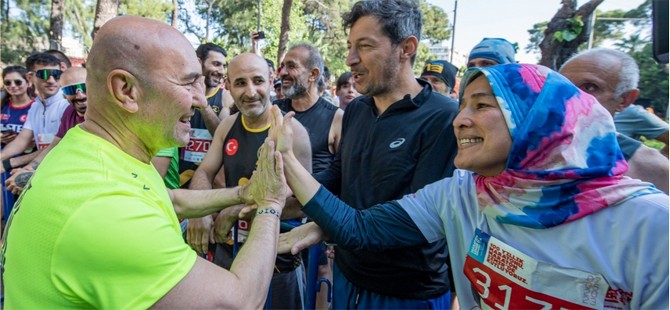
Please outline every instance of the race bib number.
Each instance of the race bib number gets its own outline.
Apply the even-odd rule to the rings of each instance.
[[[43,133],[41,134],[37,134],[37,145],[38,149],[43,149],[48,147],[52,142],[55,136],[54,134],[47,134]]]
[[[190,139],[187,145],[184,149],[183,156],[183,160],[196,163],[200,163],[203,159],[208,150],[211,145],[212,137],[208,130],[204,129],[191,129],[190,135]]]
[[[601,275],[591,273],[574,269],[562,267],[538,261],[482,231],[477,229],[469,250],[464,269],[464,273],[480,296],[482,309],[602,309],[609,286]]]

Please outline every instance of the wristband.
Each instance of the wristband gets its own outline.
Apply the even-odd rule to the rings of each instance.
[[[2,161],[3,167],[6,173],[12,170],[14,168],[11,166],[10,159],[6,159]]]
[[[269,208],[270,209],[259,209],[256,214],[258,215],[265,214],[272,214],[276,216],[278,218],[280,218],[280,213],[277,211],[273,209]]]

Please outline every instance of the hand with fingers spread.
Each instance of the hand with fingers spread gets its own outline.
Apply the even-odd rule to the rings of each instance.
[[[279,254],[289,253],[296,255],[301,251],[326,239],[326,234],[313,222],[308,223],[294,228],[289,232],[280,234],[277,253]]]

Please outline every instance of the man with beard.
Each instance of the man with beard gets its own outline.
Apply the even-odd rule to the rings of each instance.
[[[412,68],[417,52],[422,26],[422,15],[417,2],[406,0],[365,0],[357,2],[343,17],[344,25],[349,28],[347,65],[351,68],[355,88],[363,95],[350,102],[343,118],[341,144],[335,159],[326,170],[314,175],[318,181],[352,207],[362,209],[389,200],[398,199],[444,177],[452,176],[453,162],[457,149],[452,122],[457,113],[457,104],[451,99],[433,92],[427,82],[415,78]],[[450,307],[448,256],[445,239],[443,239],[430,243],[380,252],[354,251],[336,247],[335,264],[333,272],[334,285],[333,308],[386,309],[441,309]]]
[[[188,183],[197,167],[203,159],[211,144],[213,134],[222,119],[229,115],[230,111],[226,102],[231,101],[226,99],[230,96],[227,90],[221,87],[224,78],[227,65],[226,58],[227,54],[224,48],[212,43],[206,43],[200,45],[195,51],[201,65],[205,84],[206,104],[198,103],[195,113],[191,120],[191,137],[186,147],[182,148],[180,155],[179,169],[180,173],[180,182],[183,187],[188,187]]]
[[[259,56],[251,53],[244,53],[234,58],[231,62],[225,82],[226,86],[230,91],[239,112],[224,119],[215,132],[211,148],[196,171],[190,185],[190,189],[212,189],[216,173],[224,167],[226,188],[245,184],[251,177],[256,165],[258,150],[267,137],[270,125],[271,111],[270,91],[272,86],[266,61]],[[203,230],[188,228],[187,233],[187,242],[199,253],[207,253],[210,242],[217,242],[214,257],[214,263],[225,268],[231,268],[234,242],[245,242],[248,236],[250,221],[244,220],[238,221],[238,214],[244,205],[230,206],[218,214],[201,218],[207,229]],[[271,307],[275,309],[301,309],[302,299],[299,283],[303,278],[301,273],[304,269],[299,256],[287,255],[278,255],[271,284],[272,291]],[[306,169],[311,170],[311,155],[309,141],[306,130],[297,122],[293,122],[293,129],[296,134],[293,147],[297,150],[296,154]],[[236,240],[229,239],[229,233],[236,222],[240,237]]]
[[[312,151],[312,171],[316,173],[322,171],[329,165],[337,151],[339,146],[342,117],[344,112],[319,96],[318,85],[324,67],[322,58],[318,50],[310,44],[299,44],[291,47],[283,59],[280,75],[282,83],[282,92],[286,98],[275,102],[283,112],[294,111],[296,119],[308,130]]]
[[[29,57],[26,61],[26,67],[29,72],[28,77],[38,92],[38,96],[28,112],[28,117],[22,130],[17,137],[3,148],[1,157],[3,164],[0,172],[10,171],[15,168],[25,166],[40,153],[36,152],[13,158],[31,147],[33,140],[38,150],[47,148],[57,132],[63,112],[69,105],[66,99],[61,95],[59,81],[63,72],[60,68],[60,59],[45,53],[37,53]]]

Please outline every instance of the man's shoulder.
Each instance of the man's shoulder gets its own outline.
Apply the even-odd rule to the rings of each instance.
[[[321,98],[320,96],[316,103],[317,104],[321,105],[324,109],[331,111],[335,111],[339,109],[340,108],[336,106],[327,100],[322,96]]]
[[[281,110],[285,112],[288,112],[293,110],[291,105],[291,101],[292,102],[290,98],[284,98],[280,99],[277,99],[272,102],[273,104],[278,106],[280,109]]]

